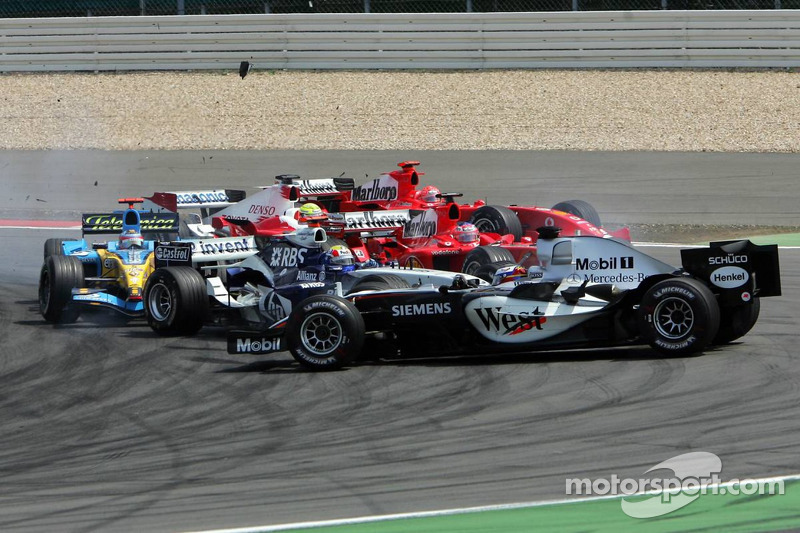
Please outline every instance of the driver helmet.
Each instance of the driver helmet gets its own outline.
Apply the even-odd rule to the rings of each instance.
[[[327,215],[316,203],[306,203],[299,208],[298,215],[298,219],[300,223],[312,225],[317,225],[321,222],[327,219]]]
[[[128,229],[121,234],[119,240],[118,249],[128,249],[134,247],[143,247],[144,243],[144,240],[141,234],[135,229]]]
[[[420,190],[417,198],[420,202],[431,205],[435,205],[441,202],[441,199],[436,196],[441,194],[440,190],[434,186],[427,186]]]
[[[462,243],[474,243],[479,241],[480,235],[479,231],[474,224],[467,222],[460,222],[455,228],[453,233],[456,240]]]
[[[349,271],[354,269],[355,260],[351,251],[347,246],[341,245],[334,245],[325,253],[325,264],[333,270]]]
[[[493,285],[515,281],[518,281],[527,278],[527,268],[517,265],[511,265],[513,266],[503,267],[497,270],[494,276]]]

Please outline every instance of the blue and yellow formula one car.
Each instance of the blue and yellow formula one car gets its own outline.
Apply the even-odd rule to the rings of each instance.
[[[45,320],[55,323],[72,323],[80,316],[81,305],[109,307],[127,316],[136,317],[145,315],[142,299],[144,285],[154,268],[154,237],[176,235],[178,230],[178,215],[171,213],[156,213],[134,209],[134,205],[144,199],[119,199],[121,204],[128,204],[127,210],[104,214],[85,214],[82,218],[82,229],[84,237],[80,240],[48,239],[44,247],[44,263],[40,274],[39,293],[40,311]],[[84,236],[88,234],[119,234],[118,239],[99,243],[88,243]],[[151,238],[147,240],[142,235],[147,235]]]

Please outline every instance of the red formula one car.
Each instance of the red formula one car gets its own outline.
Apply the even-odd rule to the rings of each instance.
[[[366,243],[368,255],[381,261],[398,261],[401,265],[461,271],[473,274],[482,266],[505,261],[536,264],[535,244],[541,228],[558,227],[565,236],[587,235],[631,240],[627,228],[613,232],[602,228],[597,211],[585,201],[577,200],[562,202],[551,208],[531,206],[504,206],[488,205],[480,200],[470,204],[457,204],[454,199],[463,195],[456,193],[442,193],[434,186],[419,187],[421,173],[417,169],[418,161],[405,161],[398,164],[401,169],[384,174],[360,186],[341,187],[345,182],[339,178],[338,188],[332,180],[299,180],[291,183],[298,188],[301,200],[318,202],[331,212],[329,234],[341,236],[355,251]]]

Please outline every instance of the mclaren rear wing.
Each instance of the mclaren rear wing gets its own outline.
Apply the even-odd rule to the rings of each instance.
[[[740,305],[748,302],[754,297],[781,296],[781,284],[778,249],[777,245],[757,245],[748,240],[713,242],[706,248],[689,249],[681,250],[682,262],[684,269],[707,283],[714,293],[719,294],[720,305]]]

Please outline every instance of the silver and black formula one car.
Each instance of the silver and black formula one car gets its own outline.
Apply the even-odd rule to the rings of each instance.
[[[361,355],[366,336],[379,335],[384,345],[391,344],[399,355],[431,352],[438,354],[492,353],[646,344],[666,355],[686,355],[701,352],[710,345],[727,343],[748,333],[759,316],[760,298],[781,295],[777,245],[757,246],[748,241],[715,242],[706,248],[682,250],[682,268],[676,268],[655,259],[620,241],[589,236],[560,237],[554,228],[541,228],[537,265],[525,270],[513,265],[498,265],[494,286],[487,287],[470,278],[455,276],[451,283],[436,286],[429,283],[412,283],[413,275],[389,288],[384,284],[354,286],[353,290],[311,295],[293,304],[285,316],[261,330],[229,332],[228,353],[267,353],[288,349],[301,364],[312,369],[335,369],[352,363]]]

